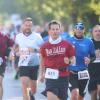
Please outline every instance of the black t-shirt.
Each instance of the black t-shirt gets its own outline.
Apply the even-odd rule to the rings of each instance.
[[[95,41],[93,38],[92,40],[94,44],[95,50],[100,49],[100,41]],[[100,63],[93,63],[93,62],[89,64],[88,67],[92,67],[94,66],[98,67],[99,66],[100,68]],[[93,69],[94,69],[95,68],[93,68]]]
[[[100,62],[94,63],[93,62],[89,64],[88,67],[89,73],[92,78],[92,74],[94,78],[94,75],[98,75],[99,77],[100,73]],[[92,40],[94,44],[95,50],[100,49],[100,41],[95,41],[93,38]]]
[[[100,41],[95,41],[93,38],[92,40],[94,44],[95,50],[100,49]]]

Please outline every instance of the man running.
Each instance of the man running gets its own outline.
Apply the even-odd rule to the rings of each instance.
[[[13,46],[14,43],[13,40],[12,40],[7,36],[0,32],[0,100],[2,100],[3,92],[3,88],[2,84],[5,71],[6,65],[6,56],[9,56],[10,51],[12,46]]]
[[[61,31],[61,24],[57,21],[54,20],[52,21],[48,24],[48,31],[49,37],[49,41],[46,42],[41,46],[40,51],[41,55],[40,56],[41,60],[40,61],[40,80],[43,81],[45,77],[46,81],[46,88],[44,92],[42,93],[45,95],[46,95],[48,100],[66,100],[67,96],[68,92],[67,94],[68,86],[68,79],[69,73],[68,69],[69,63],[71,64],[75,64],[75,51],[73,47],[70,43],[65,40],[62,39],[60,35]]]
[[[96,25],[93,27],[92,34],[92,40],[94,44],[95,48],[95,52],[96,58],[94,61],[95,62],[90,63],[88,68],[90,75],[90,79],[88,88],[89,92],[91,95],[91,100],[100,100],[100,25]]]
[[[84,96],[86,92],[87,84],[88,86],[89,74],[87,68],[89,63],[94,60],[95,56],[94,47],[93,42],[91,40],[84,37],[85,27],[83,23],[78,23],[76,24],[75,24],[73,32],[74,32],[74,36],[70,38],[69,37],[70,44],[71,42],[74,46],[76,51],[76,65],[70,67],[70,73],[71,73],[69,78],[70,86],[71,96],[70,100],[83,100]]]
[[[18,47],[19,57],[19,63],[18,61],[19,71],[20,77],[22,88],[23,96],[23,100],[30,100],[35,100],[34,95],[36,93],[37,83],[37,77],[39,66],[39,48],[42,43],[43,43],[43,39],[42,38],[38,33],[32,32],[33,22],[32,23],[32,18],[25,18],[24,22],[23,20],[22,29],[22,33],[20,33],[17,35],[16,36],[16,40],[15,38],[16,43],[15,48]],[[29,98],[27,91],[30,87],[29,93],[30,97],[30,99]]]

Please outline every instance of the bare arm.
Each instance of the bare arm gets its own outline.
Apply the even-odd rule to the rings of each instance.
[[[40,53],[40,66],[39,73],[40,81],[43,82],[44,80],[45,71],[44,62],[44,58]]]
[[[16,53],[19,52],[19,46],[16,44],[11,48],[10,57],[9,56],[10,60],[14,60],[15,56]]]
[[[70,57],[70,65],[76,65],[76,58],[77,57],[74,56]]]
[[[64,57],[64,61],[66,64],[75,65],[76,64],[76,60],[75,56],[73,56],[69,58],[68,57]]]

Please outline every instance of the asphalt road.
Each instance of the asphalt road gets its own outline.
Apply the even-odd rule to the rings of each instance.
[[[14,80],[14,70],[11,68],[7,68],[4,79],[3,83],[4,91],[3,100],[22,100],[22,98],[21,85],[19,80]],[[45,86],[43,83],[38,83],[38,87],[37,92],[35,96],[36,100],[47,100],[42,94],[41,96],[41,91],[44,90]],[[90,95],[87,93],[84,100],[90,100]],[[70,100],[69,97],[68,100]],[[69,95],[70,97],[70,92]]]

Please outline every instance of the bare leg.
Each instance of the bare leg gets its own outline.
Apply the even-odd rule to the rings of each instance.
[[[3,88],[2,84],[3,78],[4,77],[0,76],[0,100],[2,100],[3,94]]]
[[[30,80],[30,85],[31,91],[33,95],[36,93],[37,85],[37,81],[35,80]]]
[[[83,97],[79,95],[78,98],[78,100],[83,100]]]
[[[91,98],[91,100],[97,100],[97,90],[94,90],[90,92]]]
[[[47,95],[48,100],[60,100],[56,95],[49,91],[48,90]]]
[[[73,89],[71,92],[71,95],[70,100],[78,100],[79,92],[80,91],[76,88],[77,89]]]
[[[31,100],[35,100],[34,94],[36,93],[37,85],[37,81],[35,80],[30,80],[30,91],[29,92],[30,96],[30,100],[33,99]]]
[[[22,77],[20,78],[22,86],[23,99],[24,100],[29,100],[29,96],[27,90],[29,86],[29,78],[27,77]]]
[[[98,100],[100,100],[100,84],[98,85],[97,86],[97,90]]]

